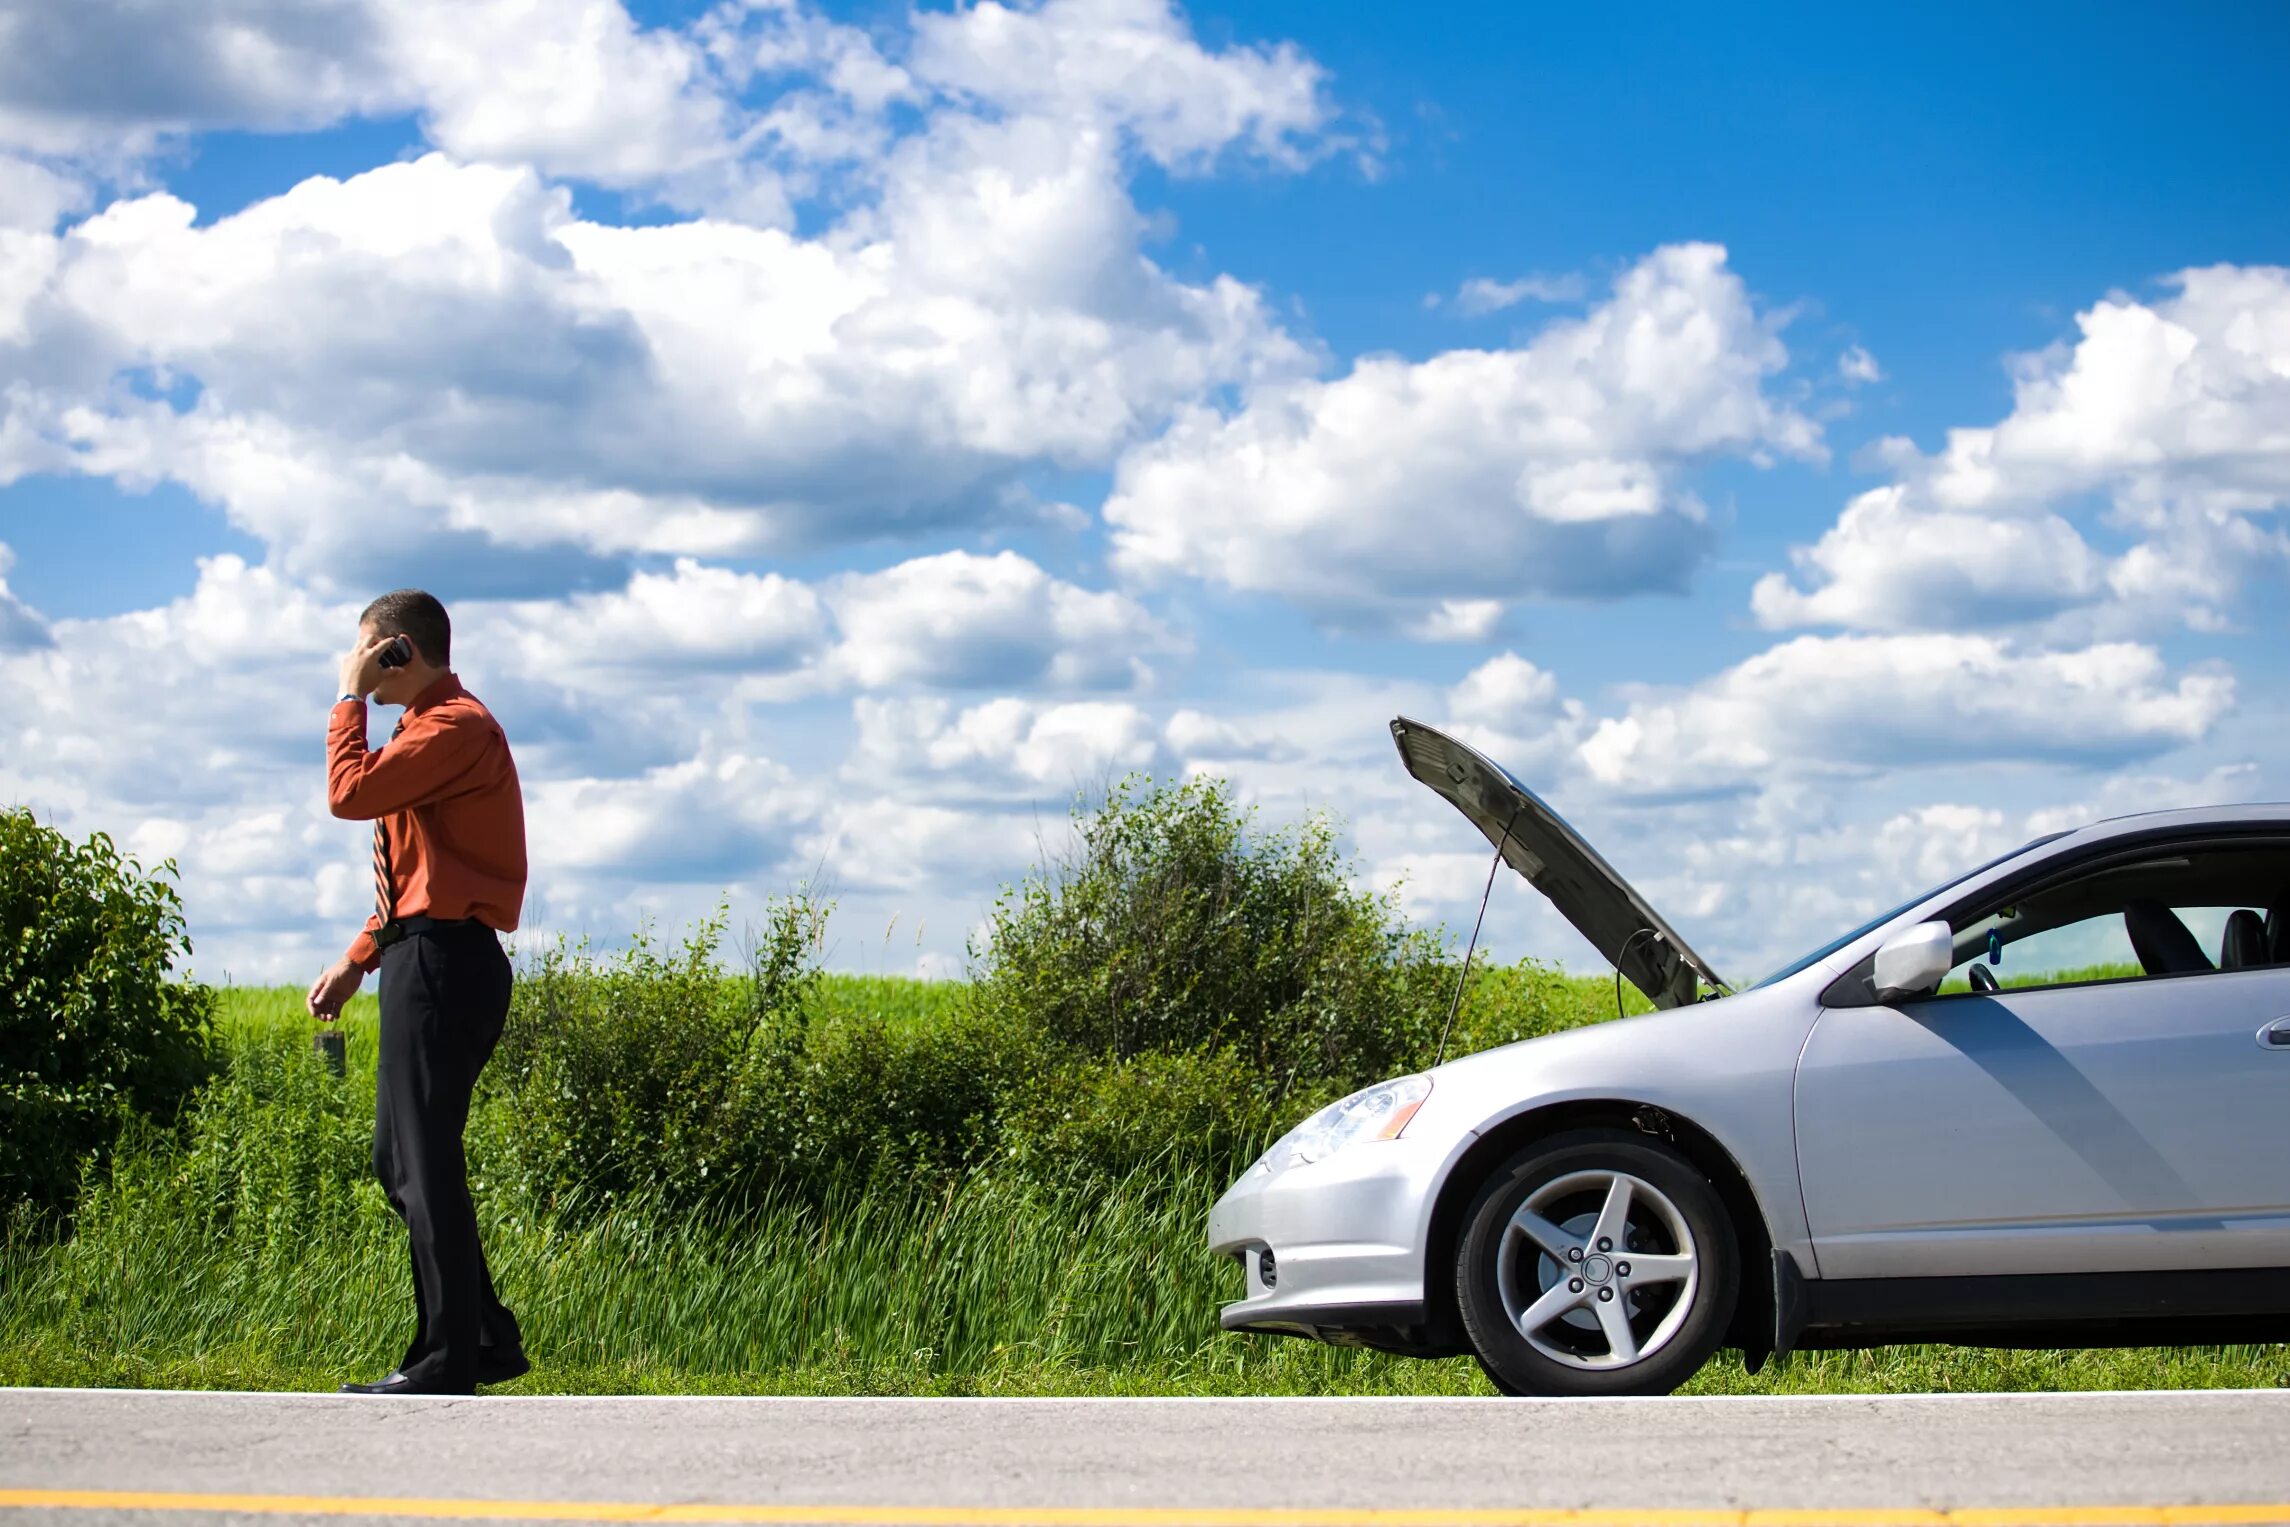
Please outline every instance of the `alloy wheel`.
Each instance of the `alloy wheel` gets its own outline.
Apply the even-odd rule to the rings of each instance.
[[[1572,1368],[1597,1371],[1629,1367],[1658,1353],[1675,1338],[1692,1308],[1700,1274],[1699,1250],[1685,1216],[1666,1194],[1645,1179],[1619,1170],[1596,1168],[1566,1173],[1537,1188],[1510,1217],[1497,1248],[1496,1282],[1505,1315],[1521,1337],[1546,1358]]]

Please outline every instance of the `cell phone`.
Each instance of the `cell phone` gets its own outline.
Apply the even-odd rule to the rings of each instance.
[[[412,650],[409,638],[400,633],[378,654],[377,662],[381,668],[390,669],[404,666],[411,661]]]

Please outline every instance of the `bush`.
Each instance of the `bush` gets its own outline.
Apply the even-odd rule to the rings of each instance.
[[[805,1006],[820,973],[812,959],[827,910],[800,894],[772,904],[764,938],[751,955],[746,980],[726,981],[717,963],[725,910],[700,924],[678,952],[663,950],[642,927],[624,953],[605,961],[559,939],[519,972],[501,1040],[481,1079],[474,1124],[498,1175],[542,1208],[579,1217],[642,1191],[678,1207],[716,1195],[737,1150],[757,1078],[787,1067],[801,1047]]]
[[[726,1186],[727,1197],[758,1203],[783,1190],[819,1202],[838,1188],[899,1176],[932,1187],[994,1155],[1009,1102],[1037,1087],[1041,1068],[1024,1035],[995,1016],[964,1008],[924,1030],[866,1015],[832,1026],[811,1023],[799,1044],[764,1048],[751,1055],[734,1137],[724,1148],[737,1179]]]
[[[1069,1182],[1078,1177],[1155,1180],[1192,1174],[1229,1177],[1238,1163],[1254,1158],[1286,1122],[1269,1109],[1258,1081],[1235,1050],[1228,1048],[1147,1054],[1120,1060],[1074,1058],[1013,1104],[1004,1126],[1010,1163],[1027,1177]]]
[[[1088,1073],[1054,1128],[1034,1108],[1027,1129],[1034,1142],[1090,1141],[1121,1156],[1146,1148],[1155,1119],[1172,1149],[1206,1119],[1236,1151],[1271,1121],[1428,1059],[1453,975],[1436,932],[1408,929],[1391,900],[1353,887],[1330,820],[1317,814],[1292,828],[1261,830],[1220,779],[1157,782],[1131,775],[1116,785],[1096,811],[1077,808],[1075,849],[1003,893],[993,911],[972,1000],[1037,1034],[1070,1079]],[[1168,1108],[1148,1103],[1151,1093],[1184,1101]]]
[[[906,1176],[933,1187],[994,1155],[1006,1101],[1030,1086],[1040,1069],[1023,1033],[988,1013],[965,1006],[919,1026],[907,1016],[830,1006],[820,999],[816,953],[828,908],[801,894],[775,903],[743,977],[725,978],[717,963],[724,916],[702,922],[672,954],[641,931],[625,953],[604,961],[558,941],[521,971],[499,1049],[485,1073],[471,1123],[471,1157],[541,1214],[585,1224],[612,1205],[644,1199],[681,1211],[706,1204],[737,1215],[791,1197],[816,1203],[883,1177]]]
[[[105,1161],[126,1121],[139,1114],[172,1127],[185,1099],[214,1070],[217,1049],[210,989],[167,979],[178,955],[191,952],[169,861],[149,876],[100,832],[81,844],[37,822],[28,809],[0,809],[0,1207],[58,1226],[68,1218],[83,1169]]]

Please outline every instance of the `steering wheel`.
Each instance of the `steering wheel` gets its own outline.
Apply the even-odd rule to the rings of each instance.
[[[1969,984],[1974,992],[1988,993],[1999,990],[1999,982],[1985,962],[1976,962],[1970,967]]]

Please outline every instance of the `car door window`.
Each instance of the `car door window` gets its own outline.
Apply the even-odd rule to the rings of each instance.
[[[1982,947],[1953,967],[1941,989],[1942,994],[1970,991],[1974,964],[1986,966],[2000,986],[2013,988],[2138,979],[2147,975],[2132,944],[2121,909],[2031,933],[1990,951]],[[2219,962],[2230,917],[2241,909],[2263,918],[2265,908],[2179,906],[2168,908],[2188,929],[2215,966]]]
[[[2143,857],[2116,860],[2062,881],[2015,894],[2007,902],[1969,907],[1952,918],[1958,958],[1939,995],[1976,994],[1990,989],[2039,987],[2194,975],[2290,962],[2290,850],[2267,843],[2158,850]]]

